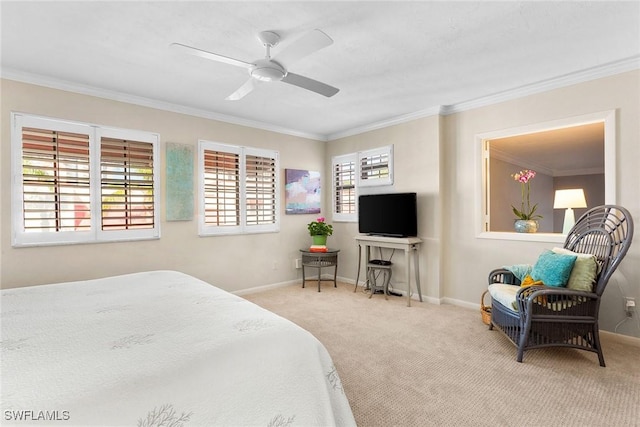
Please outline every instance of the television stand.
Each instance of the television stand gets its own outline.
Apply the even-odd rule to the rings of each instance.
[[[413,253],[414,265],[414,272],[416,287],[420,302],[423,302],[420,285],[418,248],[422,241],[419,237],[408,237],[404,238],[398,237],[390,237],[360,234],[355,237],[358,247],[358,267],[354,293],[357,288],[360,274],[362,257],[362,246],[365,246],[365,266],[369,265],[370,257],[370,248],[375,247],[404,250],[406,263],[405,270],[407,285],[407,306],[411,306],[411,280],[410,267],[411,253]]]

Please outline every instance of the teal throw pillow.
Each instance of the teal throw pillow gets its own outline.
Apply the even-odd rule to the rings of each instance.
[[[565,287],[567,283],[576,260],[578,256],[574,255],[559,254],[549,250],[545,250],[539,257],[536,263],[533,267],[531,274],[532,278],[537,281],[540,280],[547,286],[556,287]]]

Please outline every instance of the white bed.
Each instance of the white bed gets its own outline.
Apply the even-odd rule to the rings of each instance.
[[[41,419],[54,418],[53,425],[203,426],[341,426],[356,425],[334,364],[324,346],[308,332],[294,324],[252,303],[185,274],[169,271],[154,271],[85,281],[3,290],[1,294],[2,321],[1,328],[1,400],[3,425],[46,425]]]

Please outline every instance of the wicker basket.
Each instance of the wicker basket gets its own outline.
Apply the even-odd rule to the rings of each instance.
[[[480,310],[481,310],[482,321],[487,325],[490,325],[491,321],[491,307],[489,306],[485,306],[484,303],[484,298],[485,296],[488,292],[488,290],[485,290],[482,295],[481,298]]]

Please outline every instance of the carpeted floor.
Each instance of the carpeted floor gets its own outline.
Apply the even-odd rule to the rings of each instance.
[[[329,282],[322,282],[322,293],[314,286],[290,286],[243,296],[249,300],[296,323],[309,331],[325,345],[334,360],[358,425],[364,426],[640,426],[640,340],[602,332],[601,337],[607,368],[599,367],[596,353],[567,349],[542,349],[525,352],[524,363],[515,362],[515,347],[499,332],[490,330],[482,323],[479,311],[453,306],[414,302],[407,308],[405,298],[374,295],[371,299],[359,288],[355,294],[352,285],[339,283],[337,289]]]

